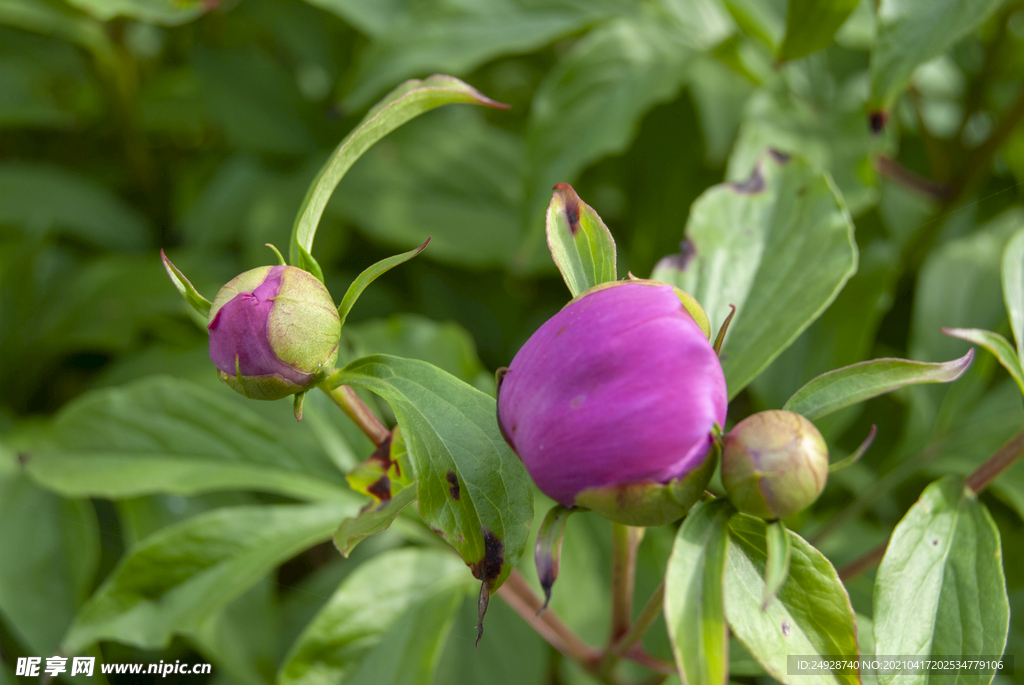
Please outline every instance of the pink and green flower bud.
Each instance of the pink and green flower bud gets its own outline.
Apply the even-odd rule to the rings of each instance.
[[[688,311],[697,305],[687,294],[661,282],[633,280],[602,284],[581,294],[537,330],[516,355],[501,382],[498,405],[499,423],[506,438],[539,488],[558,503],[592,509],[611,519],[631,525],[655,525],[680,518],[702,494],[715,465],[714,426],[725,423],[727,396],[724,374],[705,330]]]
[[[307,390],[320,381],[332,370],[337,358],[341,327],[339,316],[329,292],[321,282],[305,270],[289,266],[265,266],[245,272],[225,285],[214,299],[209,314],[210,357],[223,381],[240,393],[252,399],[274,400]]]
[[[801,415],[790,411],[772,410],[755,414],[738,423],[724,439],[721,471],[722,481],[730,500],[740,511],[768,520],[779,519],[801,511],[817,500],[825,486],[829,468],[829,458],[826,443],[814,424]]]

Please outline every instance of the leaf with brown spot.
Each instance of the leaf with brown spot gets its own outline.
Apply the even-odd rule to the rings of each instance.
[[[552,257],[573,297],[596,285],[616,280],[616,250],[614,240],[609,230],[595,211],[580,199],[572,187],[566,183],[558,183],[555,188],[547,213],[546,226],[548,244]]]
[[[375,355],[356,360],[333,375],[331,382],[362,387],[381,396],[389,403],[397,418],[408,452],[408,461],[415,477],[419,510],[424,521],[458,551],[484,585],[487,598],[501,585],[523,554],[533,516],[532,485],[522,465],[499,432],[494,399],[426,362],[387,355]],[[455,475],[459,489],[459,499],[453,498],[449,472]]]
[[[408,460],[405,442],[397,426],[389,438],[379,445],[368,459],[357,466],[347,475],[346,479],[353,490],[370,496],[375,501],[365,506],[367,510],[375,509],[382,503],[390,500],[413,481],[408,465],[403,469],[402,464]]]
[[[762,154],[754,174],[742,184],[724,183],[708,189],[693,203],[686,226],[687,248],[683,257],[661,261],[652,273],[652,279],[675,285],[695,298],[710,318],[711,330],[718,330],[734,305],[737,312],[722,346],[721,360],[732,399],[824,312],[857,269],[858,256],[852,220],[830,177],[799,158],[786,156],[770,150]]]

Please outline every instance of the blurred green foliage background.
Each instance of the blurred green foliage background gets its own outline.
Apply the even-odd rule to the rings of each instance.
[[[553,183],[567,181],[600,213],[619,243],[619,275],[647,276],[660,258],[679,251],[691,202],[715,182],[745,179],[766,147],[798,155],[831,174],[856,223],[860,270],[826,314],[732,404],[729,421],[782,404],[804,381],[835,367],[883,355],[942,362],[964,353],[967,344],[940,335],[940,326],[975,326],[1008,332],[999,283],[1001,246],[1024,218],[1024,1],[948,4],[942,25],[926,24],[927,1],[833,2],[840,21],[824,29],[799,23],[813,3],[797,0],[261,0],[0,0],[0,562],[0,683],[11,682],[14,657],[52,654],[78,607],[134,543],[162,526],[211,508],[285,499],[244,492],[191,497],[67,498],[40,488],[18,467],[18,457],[63,406],[85,393],[164,373],[223,392],[206,357],[206,338],[159,266],[161,246],[207,297],[240,271],[273,262],[268,241],[285,250],[297,206],[324,158],[373,103],[403,79],[450,72],[512,109],[445,107],[410,122],[370,150],[347,175],[326,210],[315,253],[336,299],[367,264],[432,239],[426,252],[377,281],[356,306],[344,335],[351,354],[384,351],[423,358],[486,390],[526,337],[569,299],[545,249],[543,218]],[[862,463],[835,476],[821,502],[792,526],[840,565],[883,540],[928,480],[943,472],[967,473],[1024,424],[1020,397],[1002,369],[981,351],[968,375],[952,386],[909,389],[829,417],[821,426],[838,459],[877,424],[879,439]],[[299,555],[162,653],[104,642],[104,660],[174,659],[197,654],[214,663],[215,683],[272,682],[288,647],[344,576],[371,553],[409,540],[394,530],[361,547],[349,562],[323,544]],[[470,652],[476,616],[468,598],[444,652],[436,682],[545,683],[590,681],[541,642],[506,606],[494,602],[481,652]],[[562,575],[575,587],[553,605],[585,639],[605,639],[608,534],[601,522],[575,516],[568,532]],[[290,439],[349,467],[369,455],[370,443],[314,402],[308,419],[295,427],[287,402],[248,407]],[[1024,467],[1016,466],[984,496],[1001,528],[1011,605],[1024,611]],[[671,544],[671,531],[651,530],[641,550],[638,599],[656,586]],[[902,12],[923,27],[894,46],[884,27]],[[849,585],[856,610],[870,613],[870,574]],[[1024,656],[1024,630],[1014,615],[1008,653]],[[654,631],[646,647],[669,659],[663,631]],[[742,682],[758,677],[739,655],[733,673]]]

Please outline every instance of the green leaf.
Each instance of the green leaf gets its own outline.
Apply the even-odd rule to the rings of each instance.
[[[1000,363],[1010,374],[1024,394],[1024,370],[1013,346],[1002,336],[996,333],[980,329],[943,328],[942,333],[983,347],[993,354]]]
[[[355,361],[331,376],[331,385],[346,384],[371,390],[387,401],[398,419],[416,478],[419,511],[424,521],[454,547],[489,591],[497,590],[523,554],[533,513],[531,482],[520,462],[502,438],[497,425],[495,400],[426,362],[376,354]]]
[[[5,623],[28,651],[38,655],[55,653],[62,637],[78,609],[87,598],[94,581],[100,554],[99,530],[94,510],[87,500],[62,498],[37,486],[21,471],[13,454],[0,445],[0,550],[5,550],[0,556],[0,612]]]
[[[969,366],[973,358],[973,350],[969,350],[963,357],[943,363],[931,363],[892,358],[877,359],[858,363],[820,375],[799,389],[786,403],[783,409],[799,413],[810,419],[820,418],[843,408],[892,391],[907,385],[923,383],[947,383],[958,379]]]
[[[213,7],[202,0],[67,0],[69,4],[73,5],[102,21],[108,21],[117,17],[126,17],[150,24],[157,24],[169,26],[176,26],[194,20]]]
[[[46,487],[66,495],[119,498],[159,492],[186,495],[223,489],[250,489],[278,493],[303,499],[355,502],[358,498],[349,491],[342,475],[300,426],[295,426],[289,408],[281,403],[282,414],[294,427],[275,424],[250,411],[246,399],[217,393],[193,384],[155,376],[123,387],[89,393],[62,409],[36,449],[31,450],[27,470],[32,477]]]
[[[367,537],[383,531],[390,527],[399,514],[410,504],[416,500],[416,488],[408,485],[392,497],[377,505],[362,511],[355,517],[343,520],[334,535],[334,544],[344,557],[348,557],[357,544]]]
[[[768,152],[745,183],[723,183],[708,190],[693,204],[687,224],[683,253],[662,259],[651,278],[675,285],[695,297],[707,312],[713,331],[719,329],[734,304],[737,310],[720,355],[732,399],[826,309],[856,270],[857,256],[852,221],[829,178],[799,159]]]
[[[907,83],[917,67],[935,57],[972,32],[1002,4],[1001,0],[881,0],[877,12],[877,36],[871,56],[871,85],[872,101],[876,107],[889,108]]]
[[[63,234],[109,250],[138,251],[150,245],[149,228],[145,218],[104,187],[92,180],[63,169],[43,164],[19,162],[0,163],[0,224],[22,228],[27,234],[41,237],[51,233]]]
[[[429,237],[421,246],[410,251],[381,260],[361,272],[348,288],[338,308],[340,320],[343,327],[349,313],[362,292],[376,279],[391,269],[411,259],[419,254],[426,248],[430,241]]]
[[[442,105],[454,103],[470,103],[496,107],[503,107],[454,77],[436,75],[424,80],[411,80],[399,86],[369,111],[365,117],[332,153],[313,181],[301,205],[293,227],[291,257],[293,264],[298,262],[300,249],[310,253],[320,218],[331,195],[347,171],[368,148],[390,132],[418,115]]]
[[[175,287],[190,306],[198,313],[204,317],[208,317],[212,303],[199,293],[191,283],[178,268],[177,269],[161,249],[160,254],[163,265]]]
[[[64,653],[76,653],[99,640],[114,640],[146,648],[166,648],[174,634],[189,634],[202,628],[204,622],[284,561],[311,546],[329,539],[339,520],[353,511],[351,505],[321,504],[222,508],[172,525],[146,538],[126,555],[77,616],[62,645]]]
[[[767,523],[766,532],[766,548],[767,556],[765,572],[765,587],[761,605],[764,611],[785,582],[788,576],[792,553],[792,543],[784,523],[779,520]]]
[[[788,578],[772,601],[762,610],[761,603],[765,593],[764,581],[767,558],[765,521],[743,514],[735,514],[729,522],[729,548],[725,577],[725,600],[726,614],[731,631],[772,677],[787,685],[809,685],[842,683],[859,685],[859,677],[850,674],[788,676],[787,655],[851,656],[858,654],[854,614],[846,591],[829,561],[816,549],[796,534],[790,533],[792,553]]]
[[[560,38],[578,31],[615,11],[615,3],[598,1],[548,0],[544,3],[496,0],[478,0],[473,3],[454,4],[441,11],[429,5],[426,11],[408,11],[375,39],[361,55],[344,102],[346,108],[358,110],[393,83],[424,73],[469,74],[478,66],[496,57],[531,52]]]
[[[576,42],[541,82],[533,98],[527,133],[527,153],[528,167],[526,208],[530,228],[521,252],[517,255],[515,266],[524,269],[544,267],[547,259],[541,252],[543,226],[539,218],[551,188],[558,182],[572,182],[583,168],[599,158],[625,150],[633,138],[638,123],[644,114],[656,104],[672,99],[679,91],[685,80],[692,50],[690,44],[660,18],[643,15],[635,18],[623,18],[598,27]]]
[[[1024,357],[1024,228],[1015,234],[1007,244],[1004,250],[1002,260],[1002,277],[1003,295],[1015,341],[1018,358]]]
[[[488,122],[481,108],[440,108],[401,127],[368,151],[348,173],[325,209],[325,217],[336,217],[355,225],[371,242],[388,244],[407,250],[419,245],[431,236],[430,248],[423,256],[430,260],[474,269],[504,266],[521,241],[524,153],[522,137]]]
[[[368,685],[391,683],[430,683],[449,632],[454,614],[471,582],[463,566],[455,556],[441,550],[407,548],[382,553],[358,567],[340,586],[329,601],[310,623],[291,649],[279,673],[278,685],[294,685],[310,683],[364,683]]]
[[[974,655],[1001,655],[1005,646],[1009,620],[1009,608],[1004,575],[999,532],[988,511],[958,477],[946,476],[929,485],[894,530],[876,576],[874,592],[874,636],[876,653],[930,656],[969,654]],[[878,683],[906,683],[910,685],[940,682],[945,678],[925,675],[880,675]],[[958,675],[958,682],[984,684],[990,683],[993,671],[985,673]]]
[[[835,33],[859,4],[859,0],[790,0],[787,15],[785,36],[777,54],[779,60],[790,60],[799,58],[826,47],[830,44]]]
[[[727,500],[721,499],[697,504],[686,517],[676,536],[665,579],[665,617],[680,678],[685,685],[725,683],[728,675],[728,634],[723,603],[723,580],[729,543],[728,520],[735,510]]]
[[[615,242],[609,230],[596,212],[579,198],[574,189],[568,183],[558,183],[555,188],[546,216],[547,241],[552,257],[573,297],[599,284],[616,280],[616,261]]]

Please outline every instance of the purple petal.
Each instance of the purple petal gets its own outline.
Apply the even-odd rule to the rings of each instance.
[[[268,339],[268,319],[281,285],[283,266],[276,266],[270,269],[265,280],[251,292],[241,292],[220,308],[208,326],[210,337],[210,359],[221,372],[232,376],[236,376],[236,356],[239,370],[243,377],[277,375],[298,385],[306,385],[313,376],[297,370],[280,360],[274,352]]]
[[[534,480],[545,493],[565,505],[572,506],[576,493],[586,488],[647,481],[666,482],[689,472],[702,462],[712,445],[710,432],[714,423],[724,424],[727,404],[726,386],[719,361],[706,337],[682,306],[672,287],[627,282],[589,294],[563,309],[536,332],[514,358],[502,384],[498,408],[503,427]]]

